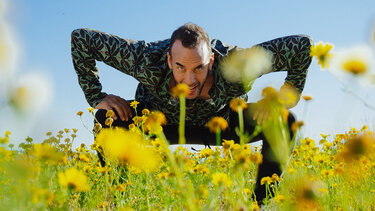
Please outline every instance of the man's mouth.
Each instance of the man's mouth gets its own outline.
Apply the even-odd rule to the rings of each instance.
[[[198,87],[198,85],[191,87],[189,87],[189,94],[193,94],[195,92]]]

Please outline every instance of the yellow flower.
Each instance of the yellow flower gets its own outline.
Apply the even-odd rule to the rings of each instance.
[[[220,130],[222,131],[226,129],[228,126],[228,124],[226,120],[222,117],[213,117],[205,126],[209,128],[210,132],[215,133]]]
[[[12,151],[8,150],[5,148],[0,146],[0,161],[5,160],[3,161],[9,162],[12,158]]]
[[[329,67],[329,59],[330,59],[332,55],[328,53],[330,52],[330,51],[333,47],[334,46],[328,43],[324,44],[321,42],[320,42],[316,45],[314,45],[310,47],[310,56],[314,56],[320,61],[317,63],[321,65],[324,70],[325,67]]]
[[[237,98],[233,98],[230,102],[230,106],[233,111],[238,112],[238,109],[243,110],[248,107],[247,103],[242,99]]]
[[[294,122],[293,122],[291,126],[291,130],[295,132],[296,131],[304,125],[304,122],[302,121],[296,121]]]
[[[102,125],[99,123],[95,123],[94,130],[97,134],[102,128]]]
[[[159,163],[159,159],[154,151],[150,148],[146,146],[143,142],[142,136],[140,134],[120,128],[115,128],[113,129],[104,129],[100,132],[96,138],[98,144],[103,147],[105,154],[110,158],[114,160],[118,160],[120,164],[127,164],[145,171],[157,169]]]
[[[76,115],[81,116],[83,115],[83,112],[82,111],[78,111]]]
[[[312,98],[311,96],[302,96],[302,97],[305,101],[309,101],[313,99]]]
[[[125,184],[119,184],[116,188],[117,191],[123,192],[127,189],[126,188]]]
[[[9,137],[7,136],[6,135],[3,139],[0,135],[0,144],[5,144],[9,143]]]
[[[54,146],[52,146],[48,144],[34,144],[32,154],[37,158],[40,160],[45,161],[58,162],[63,161],[64,155],[64,153],[60,151]]]
[[[257,202],[258,201],[256,201],[252,203],[249,209],[250,210],[256,211],[260,210],[260,208]]]
[[[91,113],[94,114],[95,109],[91,107],[86,109]]]
[[[364,73],[368,70],[368,66],[367,61],[359,57],[357,58],[353,57],[348,59],[342,63],[342,68],[343,70],[353,74],[355,75],[359,75]]]
[[[169,178],[170,174],[167,172],[162,172],[158,174],[157,173],[157,177],[160,179],[164,179]]]
[[[111,126],[114,121],[113,118],[109,117],[108,117],[105,122],[105,125],[112,127]]]
[[[299,209],[312,210],[316,210],[318,207],[318,195],[317,191],[318,187],[318,183],[317,182],[305,179],[305,180],[296,181],[295,189],[297,206]]]
[[[142,115],[145,115],[146,116],[150,114],[150,111],[149,110],[145,108],[145,109],[142,110]]]
[[[156,134],[161,132],[162,131],[162,127],[161,126],[166,124],[167,122],[165,116],[162,112],[158,111],[152,111],[147,117],[144,123],[145,130],[147,131],[151,131],[151,132]]]
[[[181,95],[186,97],[189,93],[189,88],[186,84],[182,83],[177,84],[175,87],[174,86],[171,90],[172,95],[177,98],[179,98]]]
[[[288,173],[293,174],[297,173],[295,172],[297,171],[293,168],[289,168],[288,171]]]
[[[80,154],[79,157],[79,159],[83,161],[88,163],[90,160],[85,154]]]
[[[329,177],[333,176],[333,171],[331,170],[324,169],[321,171],[321,175],[325,177]]]
[[[266,176],[268,177],[263,177],[261,180],[261,185],[268,184],[268,185],[272,183],[273,182],[271,178],[272,177]]]
[[[134,100],[134,101],[131,102],[130,105],[132,108],[136,109],[138,104],[139,104],[139,102]]]
[[[11,132],[7,130],[5,132],[5,136],[10,136],[11,134]]]
[[[363,134],[365,135],[361,135],[355,136],[356,137],[350,139],[345,143],[344,148],[339,155],[339,158],[345,160],[346,162],[350,162],[356,160],[360,160],[358,159],[362,156],[366,156],[374,152],[375,148],[375,140],[374,136],[367,134]]]
[[[286,199],[284,195],[279,194],[274,197],[274,198],[277,203],[281,203],[285,201],[285,199]]]
[[[252,191],[248,188],[244,188],[243,191],[245,194],[250,194],[251,192]]]
[[[360,82],[360,84],[365,86],[374,84],[375,74],[375,66],[373,49],[366,45],[360,46],[362,45],[358,45],[350,48],[344,49],[338,52],[333,61],[334,67],[331,71],[336,77]]]
[[[326,194],[324,193],[328,193],[328,189],[326,188],[318,188],[318,192]]]
[[[202,150],[198,153],[198,157],[202,158],[206,158],[209,157],[215,153],[211,148],[206,148]]]
[[[223,140],[223,143],[222,143],[224,150],[228,150],[233,149],[234,144],[234,140]]]
[[[254,162],[256,164],[262,164],[263,160],[263,155],[259,152],[255,152],[255,153],[251,155],[251,159],[253,163]]]
[[[64,187],[66,187],[72,191],[79,192],[87,191],[90,190],[90,187],[88,183],[87,182],[87,177],[83,173],[79,171],[75,168],[69,168],[71,169],[67,169],[64,173],[60,172],[58,174],[58,180],[60,185]]]
[[[109,117],[113,117],[115,114],[113,110],[108,110],[106,113],[106,118]]]
[[[217,172],[212,175],[213,179],[212,181],[214,185],[218,186],[222,184],[223,185],[226,187],[229,187],[232,183],[232,182],[228,176],[227,174],[219,172]]]
[[[31,103],[30,103],[32,100],[32,94],[30,89],[27,88],[29,87],[24,86],[20,86],[18,87],[13,89],[11,92],[9,103],[17,109],[18,109],[21,111],[26,111]]]
[[[276,182],[281,180],[277,174],[275,173],[274,173],[271,178],[272,182]]]

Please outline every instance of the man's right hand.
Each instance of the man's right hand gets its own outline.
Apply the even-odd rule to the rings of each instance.
[[[108,95],[94,108],[97,109],[112,110],[116,111],[122,121],[128,121],[131,117],[132,119],[132,114],[129,102],[118,96],[112,95]],[[115,120],[117,120],[118,116],[117,118],[116,113],[112,118]]]

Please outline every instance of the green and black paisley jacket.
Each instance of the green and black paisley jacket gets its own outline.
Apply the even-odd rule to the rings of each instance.
[[[168,67],[166,54],[170,46],[170,39],[153,42],[137,41],[121,38],[117,36],[89,29],[77,29],[72,32],[71,39],[71,51],[74,68],[78,76],[79,83],[90,106],[95,107],[107,94],[103,92],[99,77],[96,61],[101,61],[130,76],[139,81],[136,93],[135,99],[147,105],[150,110],[159,110],[165,114],[168,124],[178,124],[179,118],[179,101],[169,93],[168,88],[172,72]],[[205,124],[214,116],[222,116],[228,120],[229,114],[229,103],[232,98],[241,97],[247,100],[247,96],[242,84],[232,83],[224,79],[220,67],[220,61],[231,52],[240,49],[235,46],[229,46],[214,38],[210,44],[215,57],[212,70],[214,78],[213,87],[208,91],[212,99],[205,100],[201,99],[187,100],[186,124],[201,126]],[[311,58],[309,54],[312,41],[307,35],[296,35],[278,38],[258,45],[272,52],[273,56],[272,71],[288,71],[285,81],[294,86],[301,93],[305,84],[308,68],[311,62]]]

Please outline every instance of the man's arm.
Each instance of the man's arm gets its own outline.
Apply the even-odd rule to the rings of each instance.
[[[87,102],[93,107],[105,109],[115,109],[123,120],[127,119],[127,113],[131,113],[128,104],[128,102],[121,98],[113,95],[108,95],[102,91],[102,87],[99,79],[98,70],[96,66],[96,60],[101,61],[131,76],[136,77],[135,66],[144,60],[143,53],[146,45],[144,41],[135,41],[123,39],[116,36],[89,29],[75,29],[71,35],[71,53],[75,70],[77,74],[79,83],[85,95]],[[98,104],[102,102],[103,102],[99,107]],[[102,101],[106,98],[105,102]]]
[[[284,86],[282,87],[281,91],[285,89],[286,86],[290,85],[296,89],[298,94],[297,100],[294,105],[290,105],[289,107],[293,107],[299,101],[299,97],[303,90],[305,85],[308,68],[311,62],[310,49],[312,42],[311,38],[305,35],[296,35],[292,36],[288,36],[279,38],[259,44],[258,45],[272,52],[273,56],[272,67],[272,71],[287,71],[287,75]]]

